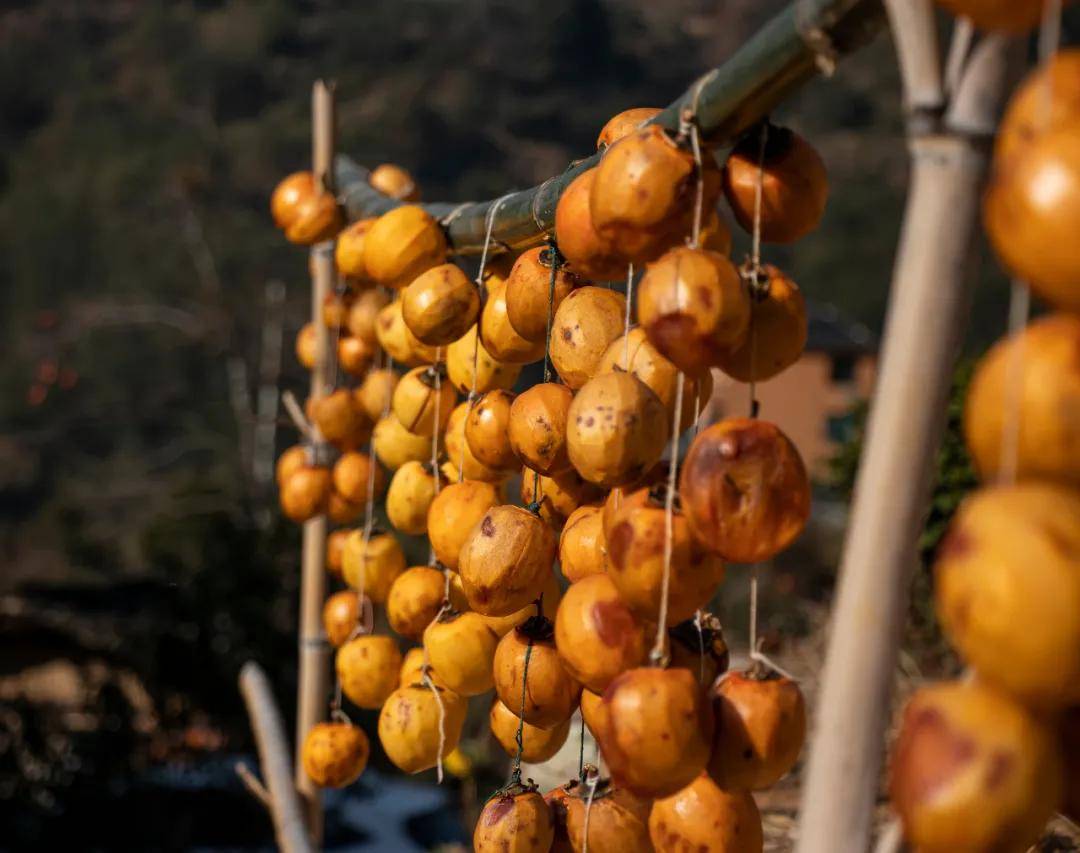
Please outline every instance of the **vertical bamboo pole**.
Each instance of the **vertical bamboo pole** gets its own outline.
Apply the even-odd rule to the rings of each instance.
[[[328,652],[321,628],[321,610],[325,597],[326,580],[325,561],[327,530],[327,517],[321,515],[305,523],[303,530],[296,744],[296,786],[303,800],[308,829],[316,846],[321,846],[322,830],[322,809],[320,792],[303,771],[299,758],[304,738],[313,725],[325,719],[328,705]],[[316,360],[311,375],[310,396],[315,399],[325,396],[330,378],[329,339],[328,330],[321,320],[321,310],[326,295],[332,292],[334,272],[332,245],[330,241],[312,247],[312,316],[316,331]],[[332,166],[335,142],[335,108],[333,87],[320,80],[314,84],[312,99],[313,136],[313,170],[317,180],[332,192]]]
[[[868,849],[897,660],[919,530],[924,520],[934,458],[939,447],[951,374],[969,303],[971,246],[976,233],[979,193],[988,162],[988,146],[1006,77],[1008,41],[993,36],[983,40],[972,55],[943,121],[926,111],[933,108],[935,75],[940,74],[936,53],[930,75],[918,53],[936,50],[936,44],[914,36],[932,32],[930,0],[886,0],[900,50],[910,114],[911,185],[893,273],[883,350],[847,534],[817,710],[816,728],[804,788],[797,853],[864,853]]]

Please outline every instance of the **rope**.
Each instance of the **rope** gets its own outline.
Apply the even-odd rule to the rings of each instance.
[[[626,298],[623,335],[624,341],[623,364],[623,370],[629,370],[629,336],[633,295],[633,277],[634,271],[633,264],[629,263],[627,269]]]
[[[443,754],[445,747],[445,707],[439,691],[430,676],[426,665],[421,669],[422,681],[432,692],[436,700],[439,711],[439,740],[436,763],[437,775],[437,784],[441,784],[443,780]]]
[[[527,684],[528,670],[533,648],[533,641],[530,636],[527,647],[524,662],[522,684],[522,694],[519,719],[519,723],[515,737],[516,746],[517,748],[511,775],[511,784],[521,784],[521,764],[524,746],[523,745],[524,716],[527,696]]]
[[[585,778],[584,771],[584,755],[585,733],[585,721],[583,713],[579,711],[580,718],[579,739],[579,778],[584,782]]]
[[[669,464],[667,489],[665,499],[665,533],[663,559],[662,586],[655,643],[650,655],[650,659],[656,666],[667,666],[666,635],[671,565],[673,546],[673,522],[679,454],[679,443],[685,375],[681,370],[677,375],[673,431]]]
[[[546,323],[543,374],[545,384],[550,381],[551,375],[550,347],[553,318],[553,303],[558,270],[562,264],[562,258],[554,238],[548,238],[550,266],[549,288]]]
[[[702,611],[699,607],[695,612],[693,619],[698,638],[699,646],[699,681],[704,683],[705,667],[705,648],[702,621]]]

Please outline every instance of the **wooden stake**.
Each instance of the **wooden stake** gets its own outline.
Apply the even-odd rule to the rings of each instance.
[[[881,363],[848,528],[804,791],[797,853],[864,853],[868,849],[897,660],[918,536],[924,520],[934,460],[939,446],[953,367],[965,322],[972,280],[971,249],[977,228],[980,192],[987,166],[989,142],[1005,82],[1009,43],[998,37],[985,37],[972,54],[944,120],[934,120],[926,133],[927,119],[941,86],[936,41],[924,41],[933,30],[929,0],[886,0],[899,49],[908,51],[901,62],[912,112],[909,136],[912,164],[911,185],[894,269]],[[933,52],[932,74],[920,64]]]
[[[326,592],[325,560],[327,532],[327,517],[322,515],[305,523],[303,528],[296,742],[296,753],[298,757],[305,737],[312,726],[326,718],[328,706],[328,650],[321,626],[321,612]],[[316,333],[316,360],[311,375],[310,396],[315,400],[326,395],[330,378],[329,337],[327,328],[321,321],[322,306],[326,296],[332,292],[334,275],[333,241],[312,247],[312,316]],[[313,172],[327,189],[333,191],[332,165],[335,141],[335,109],[333,87],[320,80],[314,83],[312,101],[313,133]],[[296,786],[303,800],[308,829],[315,846],[321,846],[322,830],[322,808],[319,788],[305,775],[298,759],[296,767]]]

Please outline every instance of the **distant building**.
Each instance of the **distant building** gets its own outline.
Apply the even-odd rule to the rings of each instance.
[[[808,306],[808,341],[804,355],[796,364],[773,379],[757,385],[756,396],[760,405],[759,416],[777,423],[798,447],[812,477],[821,478],[827,471],[827,463],[837,444],[848,437],[851,427],[851,409],[857,401],[869,398],[873,385],[876,362],[876,340],[868,327],[844,317],[833,305],[811,302]],[[714,370],[715,387],[712,418],[745,415],[749,410],[749,387]]]

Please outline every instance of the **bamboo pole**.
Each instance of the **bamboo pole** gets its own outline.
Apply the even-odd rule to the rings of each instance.
[[[289,755],[283,722],[273,697],[269,682],[261,667],[249,661],[242,667],[239,678],[239,688],[245,703],[255,738],[261,771],[267,785],[256,794],[267,806],[274,824],[279,849],[287,853],[309,853],[313,849],[303,819],[300,801],[293,785]],[[259,784],[248,781],[248,785]]]
[[[796,0],[751,37],[726,63],[700,78],[653,121],[676,131],[681,112],[692,104],[698,81],[702,81],[698,103],[697,119],[702,136],[713,146],[729,143],[763,118],[790,93],[840,58],[867,44],[885,24],[881,0]],[[534,188],[510,194],[500,205],[493,219],[492,238],[495,244],[521,249],[541,243],[545,234],[553,230],[555,207],[562,192],[577,175],[597,164],[598,154],[571,164],[565,172]],[[377,215],[401,204],[380,194],[367,183],[367,170],[340,154],[334,163],[339,195],[351,220]],[[478,255],[482,252],[488,223],[486,218],[493,200],[465,205],[448,225],[447,234],[451,247],[458,255]],[[423,206],[440,220],[459,206],[435,202]]]
[[[321,627],[321,613],[326,591],[325,559],[327,532],[327,517],[321,515],[303,524],[296,746],[296,755],[300,754],[305,737],[312,726],[325,719],[328,706],[328,651]],[[329,335],[320,318],[324,299],[333,289],[334,268],[332,240],[312,247],[312,316],[316,333],[316,360],[311,375],[310,396],[315,400],[326,394],[330,380]],[[335,143],[335,108],[333,87],[320,80],[314,83],[312,101],[313,133],[313,171],[317,179],[333,192],[332,166]],[[320,846],[322,835],[322,807],[319,789],[306,775],[297,759],[295,774],[297,788],[303,800],[308,829],[315,845]],[[315,449],[317,455],[323,448],[317,439]]]
[[[883,350],[846,539],[803,797],[797,853],[863,853],[868,849],[897,660],[919,530],[924,520],[934,461],[940,443],[951,376],[966,317],[972,280],[971,250],[977,230],[979,196],[988,163],[989,142],[1005,85],[1010,43],[1001,37],[987,37],[975,48],[943,120],[931,121],[937,93],[942,91],[935,38],[930,41],[932,5],[924,0],[886,0],[897,39],[910,114],[911,185],[892,278]]]

